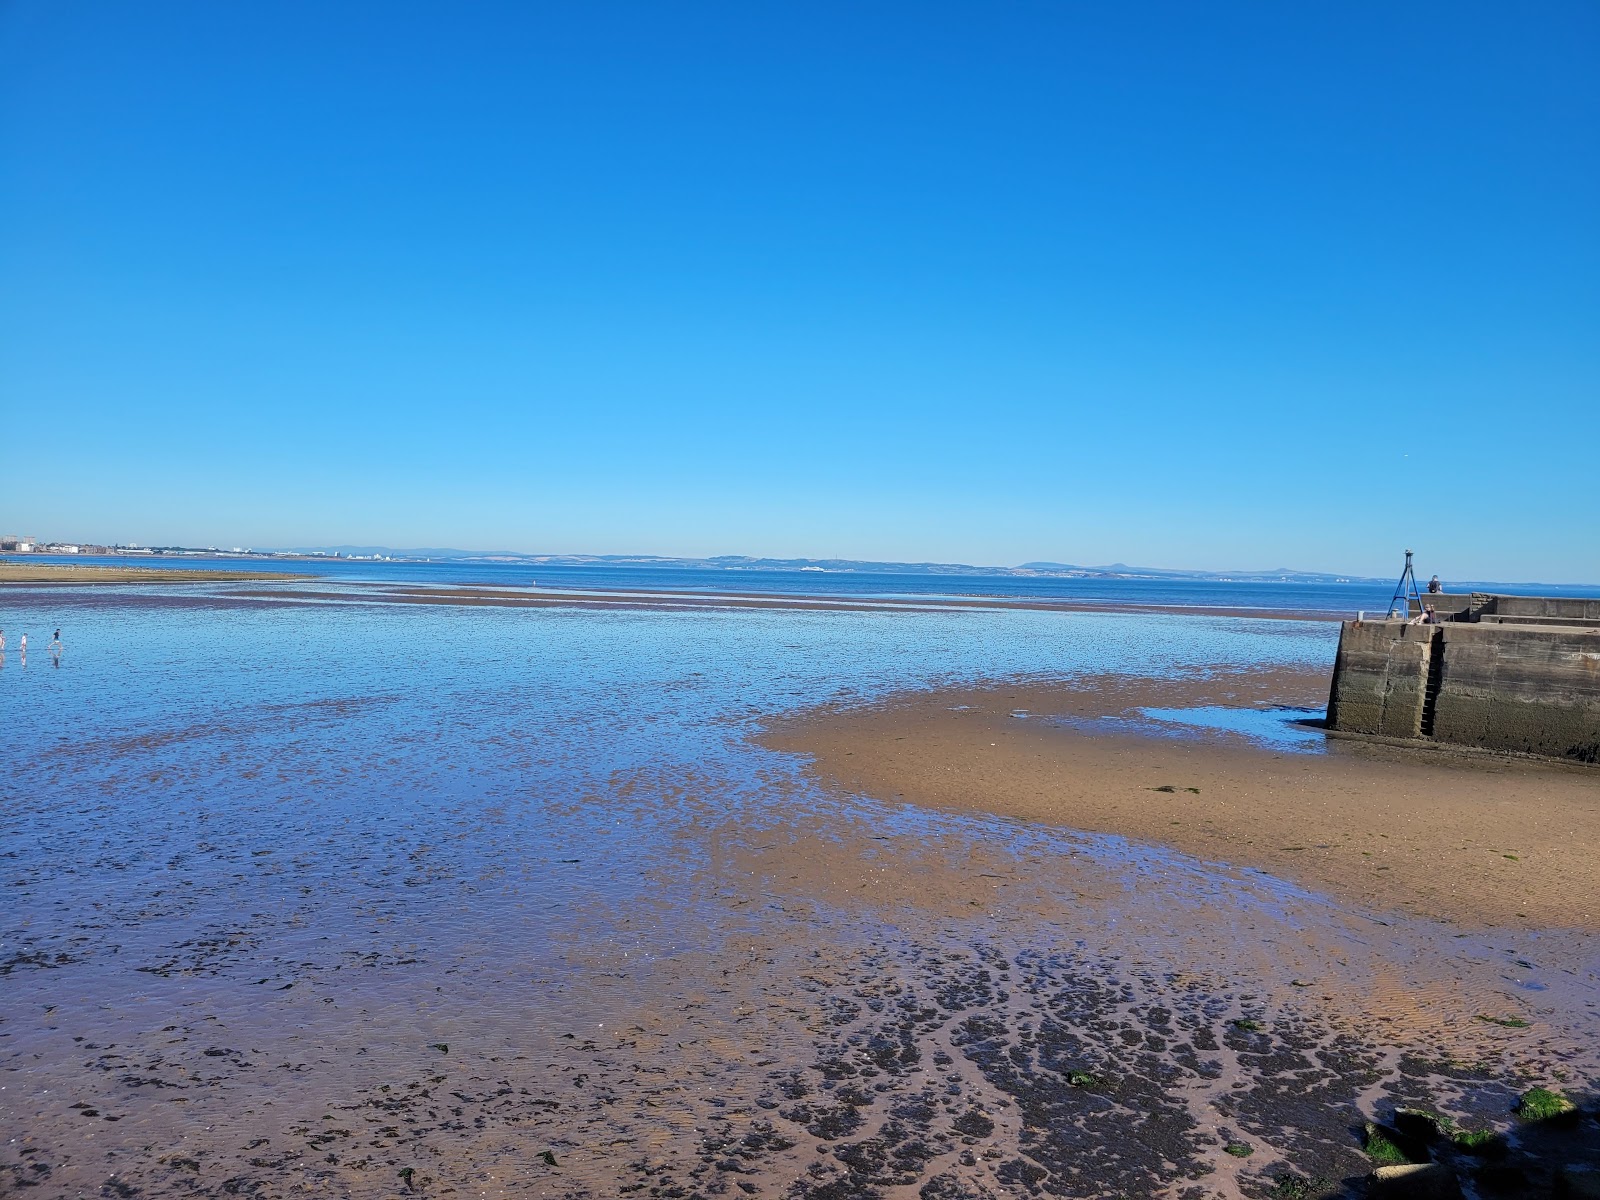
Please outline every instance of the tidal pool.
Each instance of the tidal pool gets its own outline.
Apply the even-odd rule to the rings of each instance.
[[[1325,749],[1325,737],[1320,727],[1326,716],[1326,709],[1289,706],[1250,708],[1206,705],[1183,708],[1142,708],[1140,713],[1148,719],[1182,729],[1222,732],[1239,736],[1253,742],[1267,746],[1317,752]]]

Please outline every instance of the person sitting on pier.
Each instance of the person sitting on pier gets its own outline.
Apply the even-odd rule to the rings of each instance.
[[[1428,584],[1427,589],[1428,593],[1433,594],[1437,594],[1442,593],[1443,589],[1439,577],[1436,573],[1431,578]]]
[[[1441,623],[1433,605],[1429,604],[1423,604],[1419,613],[1409,619],[1407,623],[1411,625],[1435,625]]]

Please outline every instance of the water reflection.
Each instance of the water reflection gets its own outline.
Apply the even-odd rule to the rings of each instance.
[[[1327,745],[1323,727],[1325,709],[1288,706],[1253,708],[1202,705],[1186,707],[1140,707],[1131,716],[1051,717],[1050,722],[1083,732],[1188,739],[1198,739],[1218,735],[1240,739],[1272,749],[1315,754],[1326,753]]]
[[[1288,706],[1277,706],[1261,709],[1220,706],[1197,706],[1185,708],[1143,708],[1138,711],[1150,720],[1195,730],[1216,731],[1240,736],[1262,745],[1313,752],[1325,751],[1326,739],[1321,727],[1326,715],[1326,709]]]

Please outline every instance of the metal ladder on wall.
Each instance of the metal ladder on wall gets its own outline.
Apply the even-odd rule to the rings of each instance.
[[[1434,629],[1431,635],[1428,668],[1423,702],[1420,718],[1420,734],[1424,737],[1433,737],[1437,702],[1443,681],[1444,661],[1444,640],[1442,630]]]

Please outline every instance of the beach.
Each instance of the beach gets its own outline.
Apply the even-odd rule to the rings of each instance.
[[[1600,370],[1599,5],[1338,5],[96,4],[2,3],[4,436],[0,516],[0,1200],[1600,1200]]]
[[[0,585],[48,585],[52,586],[110,584],[193,583],[236,582],[298,579],[306,576],[282,572],[236,571],[197,568],[120,565],[39,563],[21,562],[14,560],[0,561]]]
[[[1197,729],[1145,720],[1141,733],[1126,728],[1142,709],[1224,706],[1256,711],[1323,704],[1328,680],[1323,673],[1262,672],[1185,680],[1112,678],[1051,685],[1005,683],[912,693],[869,708],[790,719],[774,729],[769,744],[809,756],[827,785],[918,805],[984,812],[1169,845],[1188,854],[1268,871],[1372,910],[1388,910],[1475,927],[1600,929],[1600,770],[1498,756],[1330,742],[1323,753],[1309,754],[1250,745],[1243,737],[1197,737]]]
[[[1509,760],[1431,761],[1324,740],[1313,724],[1336,628],[1320,621],[977,605],[658,603],[660,596],[537,605],[395,600],[380,590],[295,584],[10,591],[6,628],[65,624],[66,655],[0,669],[14,740],[3,781],[7,917],[0,933],[0,1167],[19,1194],[875,1197],[1344,1196],[1366,1186],[1362,1123],[1422,1105],[1501,1147],[1524,1195],[1553,1194],[1558,1166],[1595,1157],[1594,1122],[1550,1128],[1514,1115],[1518,1095],[1536,1084],[1591,1096],[1597,985],[1583,861],[1595,776]],[[1144,715],[1264,713],[1278,742]],[[1469,1181],[1487,1163],[1447,1144],[1437,1152]],[[1371,807],[1381,784],[1417,815]],[[1448,806],[1467,804],[1476,830],[1449,829]]]

